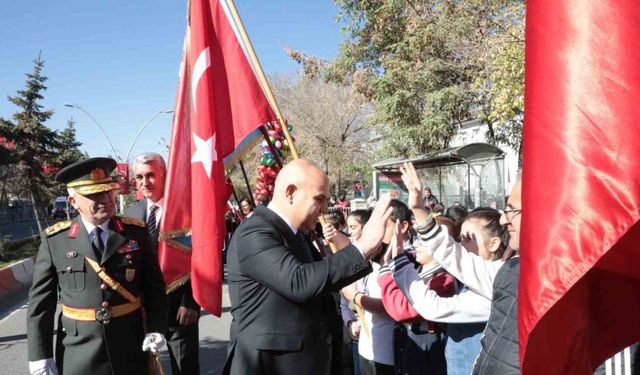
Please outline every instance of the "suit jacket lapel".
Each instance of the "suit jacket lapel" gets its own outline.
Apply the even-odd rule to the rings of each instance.
[[[140,206],[141,211],[140,216],[141,214],[141,218],[146,224],[147,220],[147,200],[146,198],[142,200]]]
[[[306,249],[302,247],[305,244],[301,244],[299,240],[285,221],[281,217],[271,210],[266,207],[259,206],[254,210],[254,214],[257,214],[269,220],[279,232],[283,235],[284,245],[287,248],[305,262],[307,261]]]
[[[117,249],[123,245],[126,240],[124,236],[117,231],[113,223],[115,217],[110,220],[109,227],[109,233],[107,242],[107,246],[103,254],[102,259],[100,263],[103,264],[112,256],[116,253]]]

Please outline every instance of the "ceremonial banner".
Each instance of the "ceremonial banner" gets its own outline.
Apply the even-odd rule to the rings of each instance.
[[[237,27],[228,16],[228,6],[225,1],[190,0],[189,28],[187,32],[183,75],[176,100],[170,157],[167,193],[171,193],[171,184],[175,185],[173,199],[177,205],[182,204],[180,218],[174,217],[181,225],[172,225],[164,219],[160,230],[169,238],[175,228],[181,228],[183,233],[177,232],[177,236],[170,238],[177,247],[172,247],[169,240],[161,247],[160,261],[166,278],[167,270],[172,269],[172,275],[186,274],[182,260],[187,252],[175,243],[187,244],[187,240],[180,241],[180,235],[189,235],[187,228],[191,228],[190,265],[192,286],[195,299],[206,310],[218,316],[221,312],[221,291],[222,273],[221,254],[225,233],[224,214],[230,191],[225,182],[223,159],[234,151],[250,133],[266,122],[273,121],[275,117],[247,59],[245,49],[237,36]],[[172,214],[171,210],[174,206],[166,208],[167,216]]]
[[[526,375],[557,374],[593,374],[594,369],[607,358],[640,339],[640,239],[640,131],[638,125],[640,114],[640,33],[640,8],[636,0],[531,0],[527,2],[525,108],[521,253],[521,267],[518,308],[522,373]]]

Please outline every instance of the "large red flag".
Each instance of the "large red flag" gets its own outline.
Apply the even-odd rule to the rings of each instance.
[[[183,207],[166,206],[167,215],[163,220],[161,231],[174,242],[166,241],[160,248],[163,253],[159,254],[166,278],[168,269],[178,283],[190,269],[184,267],[185,251],[179,247],[188,243],[188,230],[185,221],[189,218],[191,231],[190,264],[192,286],[195,299],[206,310],[219,316],[221,312],[221,286],[222,276],[221,253],[225,232],[224,219],[225,205],[230,193],[224,177],[223,158],[233,152],[251,132],[266,122],[273,121],[275,117],[257,80],[241,43],[236,35],[238,28],[229,15],[228,6],[224,0],[191,0],[184,64],[186,70],[181,82],[177,98],[167,182],[167,195],[174,191],[178,194],[168,197],[167,204],[172,200]],[[177,109],[186,110],[181,123]],[[172,208],[181,213],[182,217],[176,217],[172,213]]]
[[[637,0],[529,0],[527,4],[525,117],[523,175],[523,206],[519,300],[519,326],[522,373],[526,375],[589,374],[608,357],[640,339],[640,232],[640,130],[637,123],[640,118],[640,9]]]

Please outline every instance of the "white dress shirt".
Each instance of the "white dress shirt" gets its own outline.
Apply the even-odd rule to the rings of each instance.
[[[98,226],[102,229],[101,236],[101,237],[105,250],[107,247],[107,242],[109,233],[108,232],[109,220],[108,220]],[[93,243],[93,242],[95,235],[93,231],[96,226],[86,221],[85,220],[85,219],[81,217],[81,220],[85,227],[88,233],[89,242]]]
[[[148,219],[150,214],[151,208],[154,204],[157,208],[155,212],[156,224],[156,228],[160,229],[160,223],[162,218],[163,212],[163,198],[162,198],[155,202],[155,203],[148,199],[147,200],[146,218]]]
[[[290,228],[294,235],[296,235],[298,231],[298,229],[293,226],[289,219],[280,212],[274,205],[270,203],[270,204],[266,207],[272,211],[282,219],[289,227]]]

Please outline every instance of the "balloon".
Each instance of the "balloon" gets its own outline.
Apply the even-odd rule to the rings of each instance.
[[[271,136],[270,135],[269,139],[273,145],[273,142],[274,144],[276,140],[275,137]]]
[[[278,150],[279,149],[282,147],[282,142],[278,140],[278,141],[275,142],[275,146]]]

